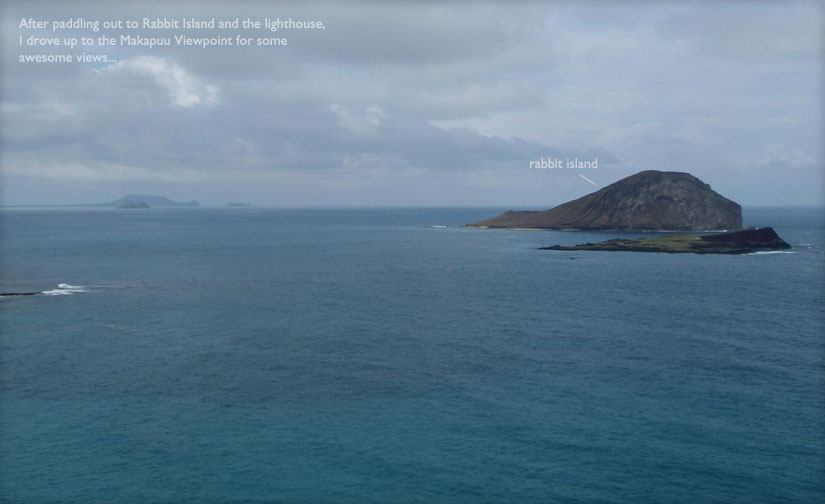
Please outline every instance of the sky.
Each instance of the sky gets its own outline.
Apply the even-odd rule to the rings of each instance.
[[[684,171],[695,175],[723,195],[743,205],[825,205],[825,3],[821,2],[311,2],[154,3],[137,0],[130,2],[3,2],[0,42],[0,205],[78,204],[111,201],[127,193],[157,194],[211,206],[235,202],[287,207],[434,206],[552,207],[642,170]],[[252,37],[287,37],[283,47],[144,47],[34,48],[20,45],[18,36],[109,36],[234,35],[244,30],[109,30],[53,33],[19,28],[21,20],[139,20],[145,18],[287,19],[323,21],[324,30],[256,31]],[[115,63],[19,63],[20,54],[77,53],[107,54]],[[599,160],[597,169],[531,169],[530,162],[545,158]]]

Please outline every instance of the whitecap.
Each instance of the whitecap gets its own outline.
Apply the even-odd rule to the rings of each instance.
[[[57,289],[48,290],[41,293],[47,295],[68,295],[76,293],[87,292],[83,286],[77,286],[69,284],[63,283],[59,283]]]
[[[795,254],[798,252],[786,251],[761,251],[757,252],[754,252],[747,255],[759,255],[778,254]]]
[[[57,289],[52,289],[54,290],[43,291],[42,294],[47,295],[69,295],[74,293],[77,292],[73,290]]]
[[[441,225],[433,225],[432,228],[436,228],[441,229],[447,228],[447,226]]]

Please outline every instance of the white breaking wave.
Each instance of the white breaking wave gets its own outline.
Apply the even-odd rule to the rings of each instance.
[[[430,227],[434,228],[438,228],[440,229],[447,228],[447,226],[439,225],[434,225]]]
[[[87,292],[83,286],[76,286],[69,284],[63,283],[59,283],[57,289],[43,291],[42,294],[47,295],[68,295],[76,293]]]
[[[759,255],[778,254],[795,254],[798,252],[786,251],[761,251],[757,252],[754,252],[747,255]]]
[[[43,291],[42,294],[47,295],[67,295],[75,293],[73,292],[75,291],[59,289],[55,289],[53,290]]]

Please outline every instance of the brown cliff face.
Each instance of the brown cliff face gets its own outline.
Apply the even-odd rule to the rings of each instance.
[[[738,247],[747,249],[751,248],[762,249],[784,249],[791,248],[791,245],[786,242],[778,236],[774,229],[770,227],[755,229],[747,229],[735,232],[727,233],[705,235],[699,236],[702,241],[714,244],[716,246]]]
[[[497,217],[475,223],[469,226],[501,228],[620,230],[672,230],[693,231],[716,230],[734,230],[742,228],[742,215],[740,205],[718,194],[699,179],[687,173],[649,170],[641,172],[618,181],[595,192],[545,211],[509,211]]]

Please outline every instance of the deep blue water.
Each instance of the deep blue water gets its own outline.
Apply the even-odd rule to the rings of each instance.
[[[823,502],[825,495],[825,214],[822,209],[746,209],[746,224],[775,227],[795,253],[728,256],[538,251],[536,247],[607,239],[600,233],[466,229],[458,226],[497,214],[499,209],[334,210],[202,209],[8,209],[0,211],[0,290],[54,290],[61,283],[85,287],[75,294],[1,298],[0,499],[5,502],[404,502],[675,502]]]

